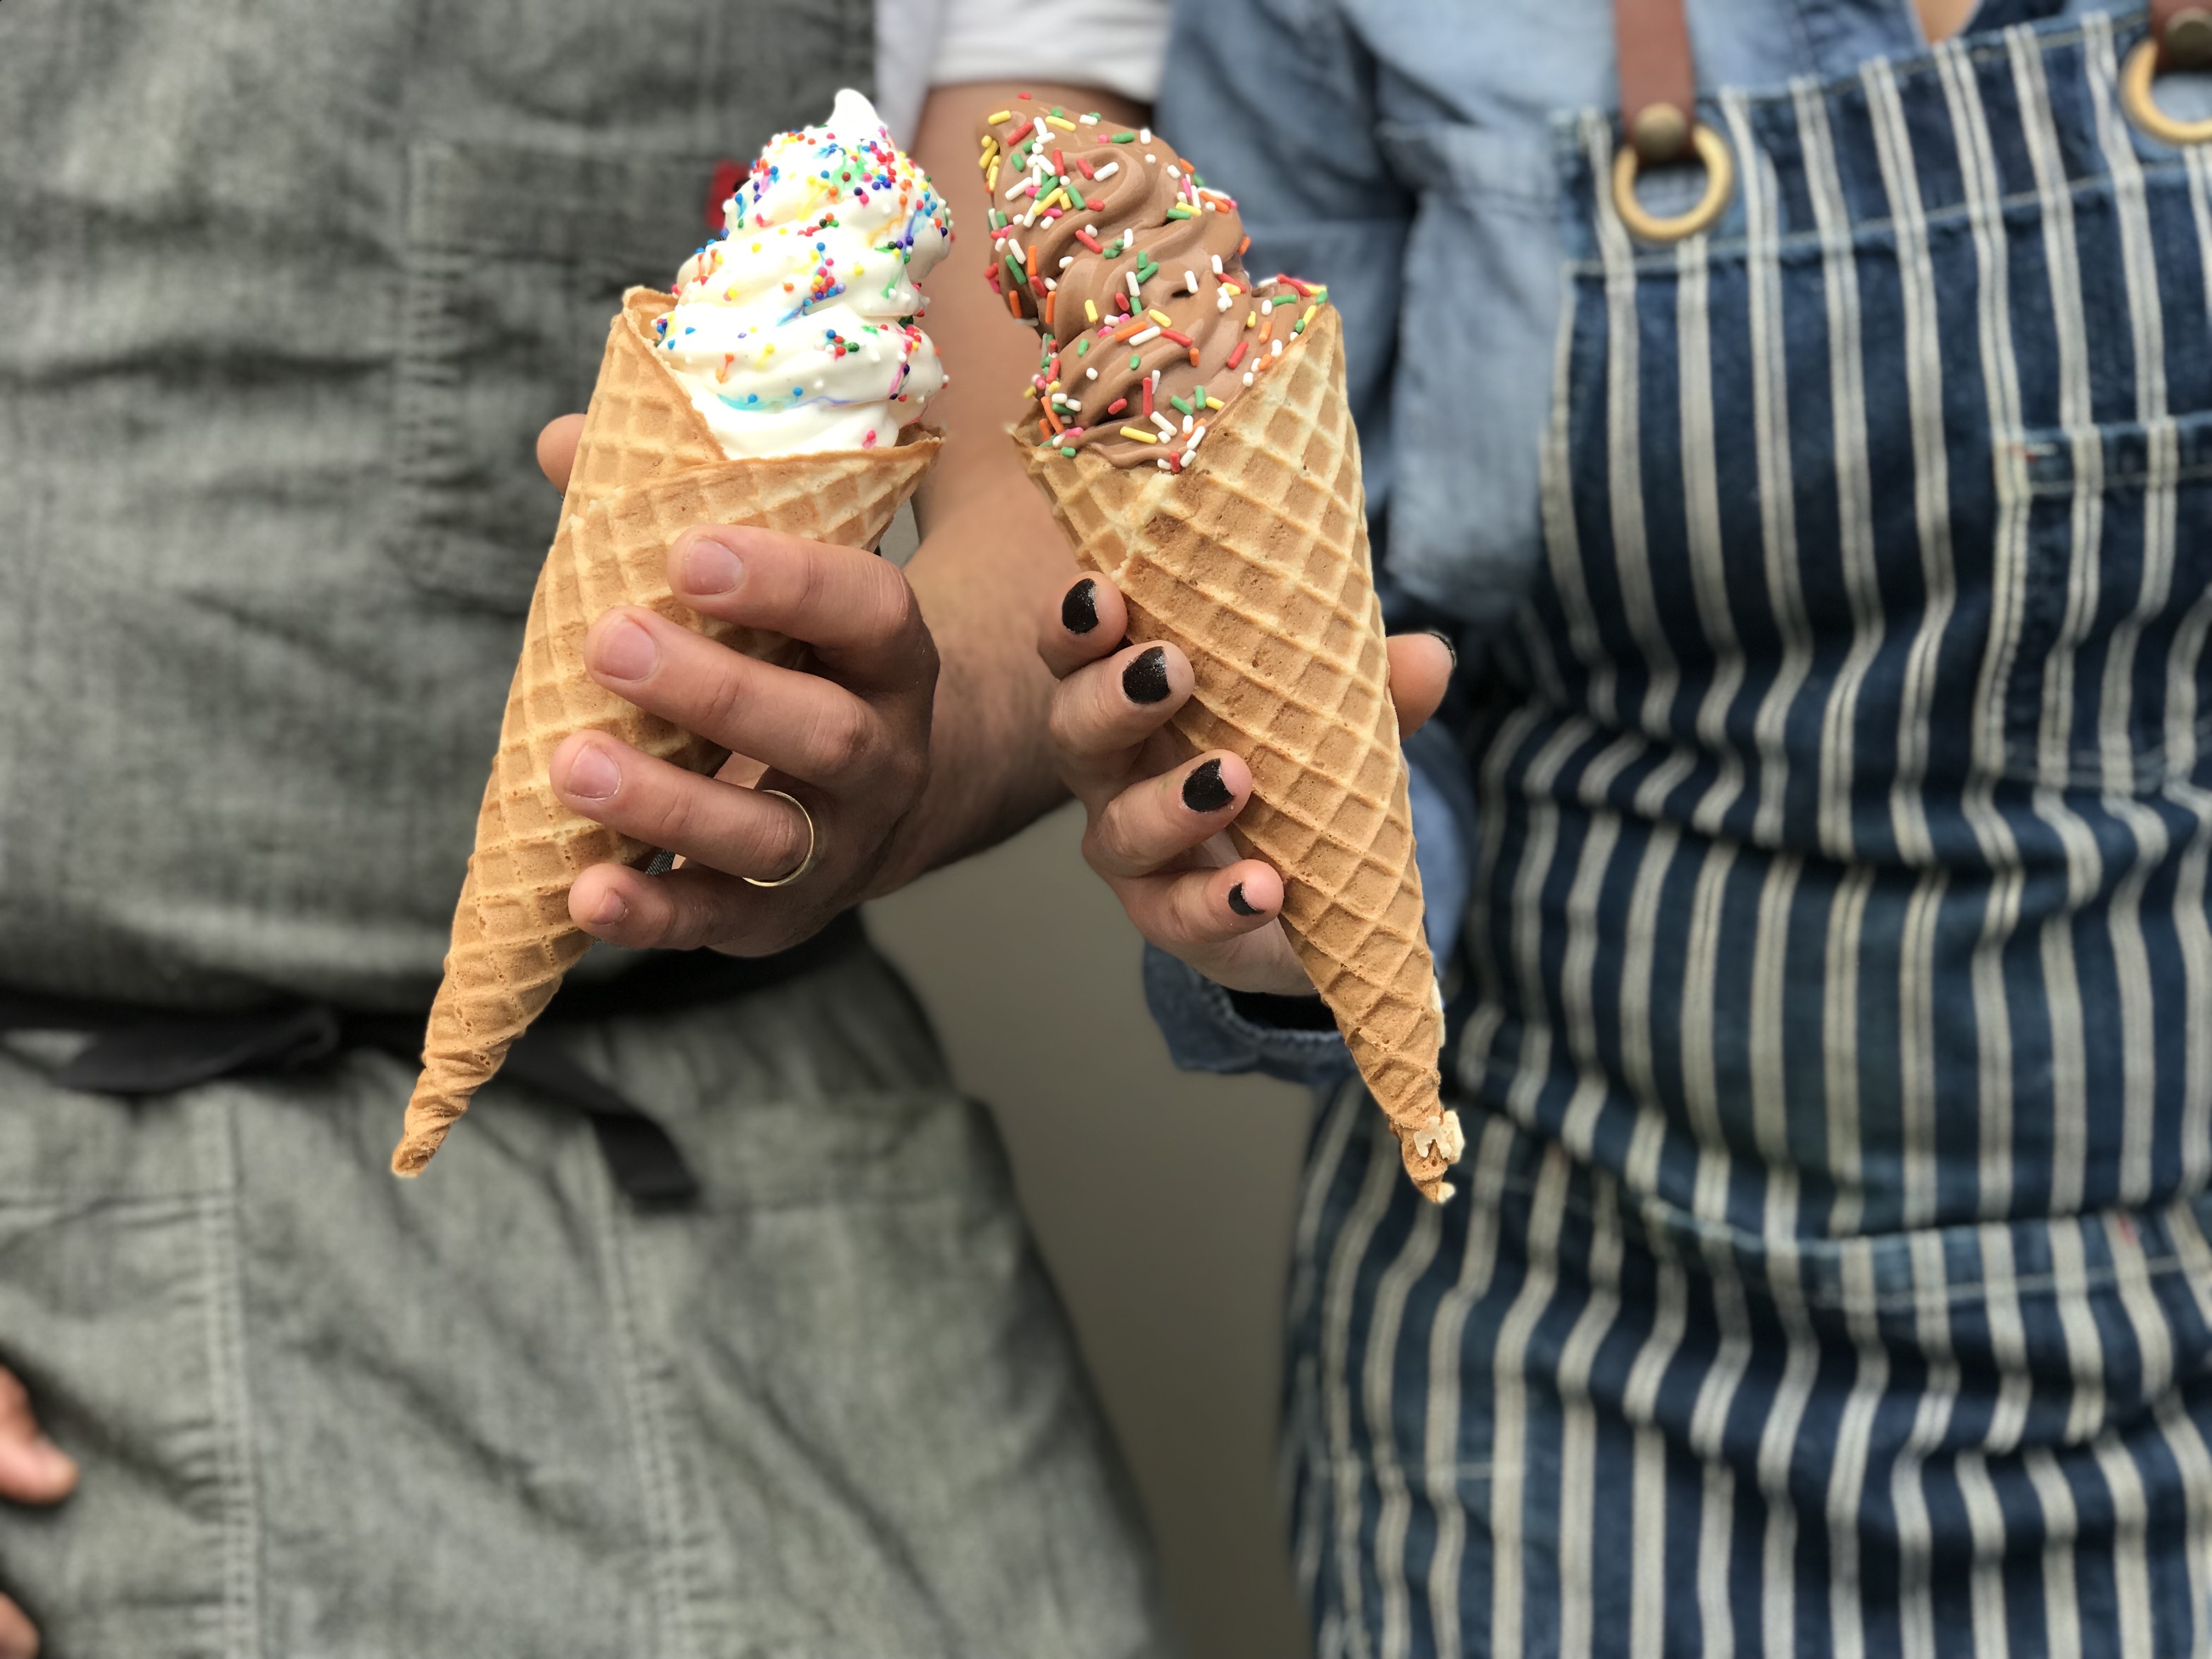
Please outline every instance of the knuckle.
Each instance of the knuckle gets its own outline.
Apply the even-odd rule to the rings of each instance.
[[[875,750],[874,723],[865,704],[849,699],[832,703],[817,715],[810,746],[818,757],[816,764],[827,778],[842,779],[865,767]]]

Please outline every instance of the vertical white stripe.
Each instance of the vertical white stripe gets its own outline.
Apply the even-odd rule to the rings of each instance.
[[[1555,1146],[1547,1150],[1538,1181],[1528,1238],[1526,1277],[1501,1323],[1493,1362],[1494,1438],[1490,1520],[1493,1553],[1491,1650],[1500,1656],[1522,1653],[1525,1595],[1524,1521],[1528,1462],[1526,1368],[1529,1340],[1557,1291],[1557,1255],[1569,1176],[1569,1159]]]
[[[1925,1230],[1911,1236],[1908,1248],[1916,1312],[1916,1345],[1928,1365],[1916,1405],[1914,1419],[1891,1472],[1891,1492],[1899,1558],[1899,1620],[1905,1659],[1934,1659],[1937,1650],[1932,1579],[1934,1535],[1923,1483],[1925,1462],[1943,1443],[1960,1392],[1960,1377],[1950,1325],[1952,1303],[1941,1233]]]
[[[1840,1283],[1846,1326],[1855,1351],[1856,1371],[1839,1417],[1825,1505],[1831,1566],[1828,1603],[1835,1659],[1861,1659],[1865,1653],[1859,1544],[1861,1522],[1874,1418],[1889,1384],[1889,1354],[1880,1333],[1872,1243],[1856,1238],[1839,1246]]]
[[[2101,855],[2092,835],[2060,793],[2070,783],[2074,659],[2094,617],[2099,582],[2102,486],[2102,444],[2090,427],[2093,407],[2071,197],[2039,52],[2030,31],[2008,30],[2006,40],[2021,114],[2022,131],[2037,185],[2059,366],[2058,396],[2060,422],[2075,432],[2067,605],[2058,635],[2045,659],[2034,809],[2058,836],[2067,864],[2067,905],[2047,918],[2041,933],[2040,949],[2051,1044],[2051,1212],[2065,1214],[2081,1208],[2085,1189],[2089,1103],[2081,1002],[2071,921],[2101,882]]]
[[[1735,857],[1735,843],[1724,842],[1709,847],[1699,867],[1693,897],[1690,934],[1682,970],[1680,1025],[1684,1097],[1689,1123],[1698,1146],[1693,1207],[1700,1219],[1727,1225],[1730,1162],[1719,1108],[1716,1060],[1715,984],[1723,948],[1721,914]]]
[[[1668,1231],[1662,1226],[1650,1231],[1657,1275],[1654,1324],[1631,1365],[1623,1394],[1622,1415],[1634,1430],[1634,1463],[1632,1490],[1632,1534],[1638,1541],[1631,1565],[1632,1588],[1629,1659],[1662,1659],[1667,1640],[1666,1532],[1668,1483],[1667,1437],[1656,1424],[1657,1393],[1682,1341],[1686,1326],[1688,1285]]]
[[[1836,1184],[1836,1195],[1826,1231],[1832,1238],[1856,1233],[1863,1220],[1865,1194],[1861,1133],[1859,1049],[1861,1040],[1858,984],[1864,915],[1876,874],[1871,865],[1854,864],[1845,871],[1836,889],[1826,930],[1822,1033],[1828,1164]]]
[[[1501,810],[1478,813],[1478,848],[1463,933],[1482,996],[1462,1036],[1457,1067],[1462,1085],[1472,1097],[1484,1098],[1494,1041],[1503,1024],[1504,968],[1496,957],[1491,903],[1503,850],[1506,812]],[[1543,718],[1540,710],[1524,702],[1510,714],[1490,744],[1480,769],[1480,799],[1492,803],[1504,799],[1504,778]]]
[[[1875,558],[1856,252],[1824,95],[1816,84],[1799,80],[1792,88],[1807,186],[1821,246],[1829,353],[1829,386],[1842,575],[1852,620],[1851,640],[1823,708],[1820,829],[1821,850],[1840,862],[1853,860],[1856,841],[1853,818],[1856,726],[1860,694],[1886,635],[1887,623]],[[1861,1224],[1864,1196],[1860,1153],[1858,970],[1862,927],[1875,872],[1866,864],[1852,862],[1841,877],[1831,903],[1824,965],[1823,1042],[1828,1165],[1837,1192],[1826,1229],[1831,1237],[1847,1237]]]
[[[1412,1630],[1406,1544],[1412,1509],[1411,1492],[1399,1455],[1395,1406],[1399,1342],[1408,1293],[1433,1262],[1442,1236],[1441,1206],[1423,1203],[1395,1257],[1384,1270],[1375,1293],[1362,1371],[1367,1426],[1379,1508],[1372,1555],[1382,1600],[1381,1655],[1386,1659],[1400,1659],[1412,1651]]]
[[[1589,1294],[1562,1346],[1557,1372],[1563,1415],[1558,1508],[1559,1534],[1560,1659],[1591,1659],[1595,1587],[1600,1570],[1595,1559],[1595,1519],[1597,1510],[1597,1416],[1589,1395],[1589,1378],[1597,1352],[1620,1316],[1622,1243],[1617,1184],[1602,1172],[1593,1180],[1591,1238],[1588,1274]],[[1618,1563],[1607,1561],[1601,1569],[1608,1580],[1618,1571]]]
[[[1659,621],[1646,541],[1640,427],[1640,322],[1637,304],[1637,274],[1633,253],[1619,216],[1603,209],[1593,216],[1604,274],[1607,324],[1607,478],[1613,544],[1612,565],[1620,586],[1622,618],[1645,662],[1648,686],[1636,721],[1646,733],[1662,732],[1680,678],[1672,647]],[[1610,125],[1591,138],[1593,178],[1610,177]],[[1592,701],[1601,718],[1619,717],[1612,696],[1613,663],[1607,661],[1605,702]]]
[[[1802,149],[1806,183],[1821,246],[1829,353],[1829,386],[1838,509],[1838,534],[1844,589],[1852,619],[1851,640],[1824,708],[1821,747],[1820,845],[1836,860],[1851,860],[1856,845],[1852,817],[1856,726],[1859,696],[1886,634],[1886,619],[1875,558],[1856,252],[1824,95],[1816,84],[1802,80],[1793,83],[1793,98]]]
[[[2051,1659],[2086,1659],[2080,1613],[2075,1553],[2079,1531],[2078,1508],[2054,1455],[2048,1446],[2039,1444],[2026,1448],[2021,1458],[2043,1514],[2045,1529],[2041,1575],[2044,1587],[2046,1651]]]
[[[1464,1332],[1472,1308],[1488,1292],[1494,1274],[1500,1235],[1502,1198],[1516,1134],[1509,1121],[1494,1114],[1487,1115],[1477,1146],[1466,1200],[1472,1207],[1460,1271],[1452,1286],[1442,1297],[1431,1330],[1425,1435],[1425,1471],[1438,1528],[1430,1570],[1431,1613],[1437,1651],[1443,1656],[1462,1653],[1461,1576],[1468,1527],[1461,1436],[1462,1376],[1471,1362],[1464,1349]]]
[[[1758,843],[1771,848],[1779,843],[1789,772],[1787,722],[1792,705],[1807,682],[1812,662],[1812,638],[1800,581],[1788,418],[1787,362],[1784,347],[1776,181],[1771,161],[1755,141],[1743,94],[1729,89],[1720,94],[1720,106],[1730,132],[1746,215],[1746,265],[1753,376],[1754,446],[1757,462],[1762,544],[1770,607],[1782,639],[1782,653],[1774,680],[1761,700],[1753,726],[1760,758],[1759,804],[1752,834]]]
[[[1728,1421],[1749,1364],[1753,1346],[1745,1291],[1729,1240],[1716,1231],[1706,1235],[1705,1250],[1719,1339],[1692,1408],[1688,1433],[1690,1449],[1703,1466],[1697,1573],[1703,1659],[1734,1659],[1735,1634],[1730,1599],[1734,1518],[1734,1474],[1725,1450]]]
[[[1727,720],[1745,679],[1746,665],[1729,605],[1719,505],[1716,425],[1711,384],[1711,351],[1707,238],[1692,237],[1678,245],[1678,345],[1686,547],[1697,612],[1714,667],[1694,718],[1700,749],[1717,760],[1717,777],[1692,811],[1691,823],[1701,835],[1714,835],[1744,788],[1745,767]]]
[[[2011,329],[2007,245],[2002,220],[2002,186],[1995,163],[1973,60],[1955,43],[1936,55],[1960,160],[1976,252],[1978,329],[1985,401],[1997,462],[1997,514],[1992,541],[1991,622],[1976,690],[1975,769],[1962,793],[1961,806],[1991,874],[1969,974],[1978,1038],[1978,1212],[1992,1218],[2008,1214],[2014,1193],[2012,1044],[2002,955],[2018,929],[2025,875],[2009,821],[1994,805],[1993,791],[2007,764],[2006,697],[2020,641],[2031,559],[2028,495],[2004,436],[2021,424],[2021,401]]]
[[[1387,1209],[1401,1176],[1395,1141],[1384,1120],[1370,1113],[1368,1166],[1355,1202],[1336,1239],[1323,1289],[1321,1377],[1329,1468],[1334,1477],[1333,1507],[1340,1607],[1349,1638],[1364,1647],[1364,1565],[1361,1544],[1363,1461],[1353,1441],[1351,1376],[1351,1333],[1361,1273],[1375,1231]]]
[[[1912,437],[1915,516],[1925,592],[1923,611],[1909,646],[1900,698],[1897,766],[1892,788],[1892,818],[1901,856],[1910,865],[1924,867],[1934,860],[1923,799],[1934,712],[1934,684],[1938,656],[1957,602],[1950,544],[1948,461],[1943,429],[1942,352],[1931,257],[1911,141],[1893,76],[1886,60],[1875,59],[1862,69],[1879,164],[1892,214],[1900,278],[1909,422]]]
[[[1316,1354],[1300,1350],[1291,1372],[1279,1470],[1279,1487],[1287,1498],[1303,1490],[1305,1500],[1295,1509],[1294,1566],[1304,1601],[1310,1607],[1317,1589],[1325,1532],[1328,1495],[1322,1483],[1330,1476]],[[1323,1109],[1318,1142],[1303,1178],[1300,1208],[1294,1229],[1292,1268],[1285,1310],[1285,1330],[1294,1340],[1312,1307],[1320,1276],[1316,1257],[1319,1227],[1328,1197],[1339,1174],[1355,1126],[1364,1127],[1370,1109],[1361,1091],[1348,1083]]]
[[[2053,1218],[2045,1230],[2052,1255],[2052,1300],[2068,1360],[2071,1388],[2064,1442],[2071,1446],[2085,1443],[2100,1430],[2106,1417],[2102,1346],[2086,1288],[2086,1255],[2081,1218]]]
[[[2157,1097],[2151,973],[2142,916],[2142,893],[2170,850],[2165,820],[2135,797],[2138,770],[2132,732],[2133,676],[2142,633],[2170,602],[2173,577],[2178,436],[2166,414],[2164,330],[2153,241],[2132,137],[2116,106],[2117,69],[2109,17],[2096,12],[2084,19],[2084,55],[2100,146],[2113,186],[2136,367],[2136,413],[2148,440],[2141,575],[2135,605],[2112,631],[2100,702],[2100,748],[2106,797],[2136,842],[2136,857],[2117,887],[2107,915],[2119,984],[2122,1142],[2119,1198],[2125,1204],[2146,1203],[2153,1191]]]
[[[2197,822],[2179,863],[2173,912],[2183,962],[2184,981],[2179,1001],[2183,1008],[2203,1008],[2212,997],[2212,916],[2207,916],[2207,859],[2212,859],[2212,794],[2174,783],[2168,787],[2169,798],[2190,810]],[[2184,1022],[2184,1072],[2180,1130],[2181,1192],[2201,1193],[2212,1180],[2212,1021],[2191,1017]]]
[[[1916,883],[1905,910],[1898,990],[1899,1013],[1901,1222],[1905,1229],[1930,1225],[1938,1212],[1935,1079],[1936,1000],[1948,989],[1937,982],[1936,933],[1949,876],[1945,869],[1924,872]]]
[[[2212,587],[2205,588],[2188,602],[2172,647],[2166,678],[2167,697],[2164,744],[2166,776],[2186,779],[2197,770],[2200,746],[2198,680],[2208,630],[2212,630]],[[2212,315],[2212,158],[2203,145],[2192,145],[2183,150],[2206,313]]]
[[[1757,1462],[1759,1486],[1767,1504],[1761,1598],[1763,1640],[1768,1655],[1789,1654],[1796,1650],[1796,1554],[1798,1516],[1789,1480],[1804,1413],[1811,1399],[1820,1358],[1803,1292],[1802,1255],[1796,1244],[1771,1238],[1766,1249],[1766,1286],[1784,1328],[1786,1346],[1784,1371],[1761,1435]]]
[[[2115,1502],[2114,1573],[2118,1597],[2123,1651],[2149,1651],[2152,1632],[2148,1620],[2152,1604],[2148,1505],[2141,1470],[2117,1425],[2098,1438],[2097,1461]],[[2149,1284],[2150,1267],[2134,1224],[2123,1215],[2107,1212],[2100,1218],[2115,1290],[2139,1356],[2141,1390],[2146,1400],[2154,1401],[2167,1395],[2174,1381],[2175,1359],[2170,1328]]]
[[[1629,762],[1646,750],[1643,738],[1630,733],[1614,741],[1589,763],[1578,783],[1578,795],[1588,807],[1584,839],[1565,904],[1565,945],[1561,969],[1561,1001],[1567,1048],[1576,1070],[1577,1085],[1559,1127],[1559,1141],[1581,1163],[1591,1163],[1599,1118],[1610,1096],[1608,1068],[1599,1047],[1594,982],[1602,932],[1597,911],[1622,827],[1620,814],[1594,806]]]

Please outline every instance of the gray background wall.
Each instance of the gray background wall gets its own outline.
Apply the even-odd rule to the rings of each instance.
[[[992,1106],[1010,1151],[1024,1204],[1067,1307],[1149,1520],[1189,1659],[1297,1659],[1310,1650],[1291,1585],[1275,1476],[1280,1310],[1296,1182],[1310,1116],[1303,1091],[1265,1079],[1187,1076],[1173,1070],[1140,996],[1139,940],[1109,891],[1080,861],[1080,817],[1070,805],[992,853],[935,874],[868,909],[871,933],[908,976],[931,1012],[962,1085]],[[1235,1180],[1224,1181],[1202,1149],[1228,1142],[1241,1149]],[[903,515],[884,550],[901,560],[914,544],[910,515]]]

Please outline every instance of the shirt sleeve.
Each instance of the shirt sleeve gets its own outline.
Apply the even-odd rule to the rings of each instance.
[[[1170,0],[943,0],[943,17],[928,82],[933,86],[1000,80],[1054,82],[1102,88],[1147,104],[1158,95],[1170,26]]]
[[[1182,1069],[1219,1073],[1259,1072],[1318,1087],[1340,1077],[1352,1064],[1345,1044],[1316,998],[1255,998],[1229,992],[1166,952],[1147,946],[1144,972],[1147,1001],[1176,1064]],[[1474,800],[1465,763],[1442,720],[1433,720],[1407,741],[1409,799],[1425,899],[1425,927],[1432,954],[1442,969],[1456,948],[1470,888]]]

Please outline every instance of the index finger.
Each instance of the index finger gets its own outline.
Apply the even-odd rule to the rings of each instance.
[[[1059,679],[1119,648],[1127,634],[1127,608],[1113,583],[1103,575],[1085,574],[1052,598],[1040,614],[1037,651],[1051,673]]]
[[[935,652],[911,588],[898,568],[870,551],[807,540],[763,527],[715,526],[689,529],[670,546],[667,575],[675,594],[705,616],[781,633],[811,646],[818,665],[845,684],[881,690],[900,690],[925,680],[934,669]]]

